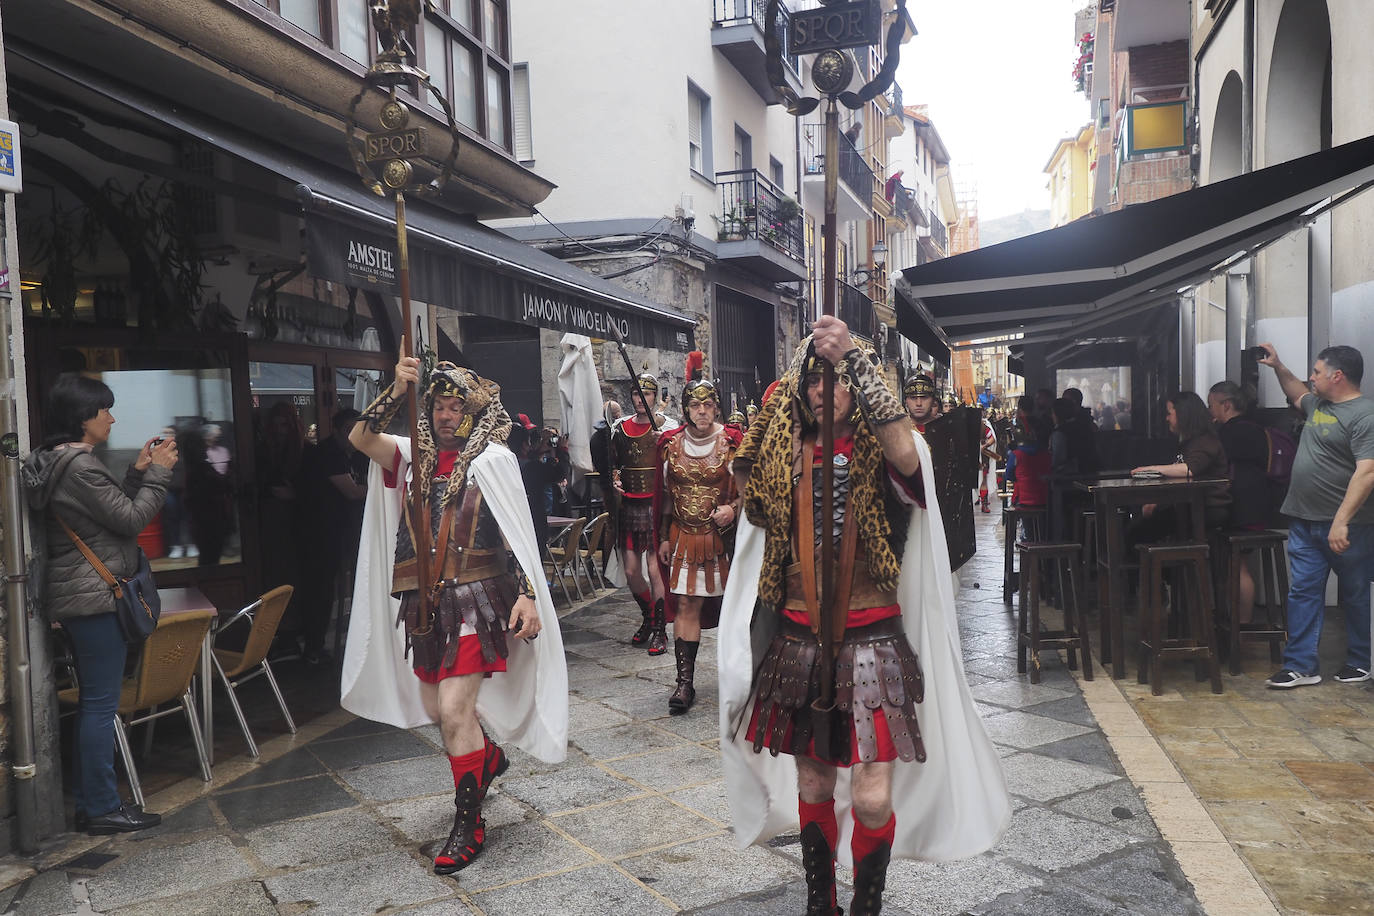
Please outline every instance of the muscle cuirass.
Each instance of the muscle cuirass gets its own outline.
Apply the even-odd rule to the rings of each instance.
[[[442,570],[431,568],[430,573],[436,580],[441,579],[447,584],[464,584],[510,572],[509,562],[498,524],[483,499],[480,489],[468,485],[446,510],[437,499],[430,500],[431,532],[431,551],[437,551],[441,542],[445,542],[445,559]],[[392,595],[418,588],[415,552],[409,518],[409,513],[398,529],[396,557],[392,583]],[[448,529],[447,537],[442,533],[446,525]]]
[[[612,438],[612,452],[614,467],[619,470],[622,489],[628,494],[652,494],[655,484],[655,457],[657,434],[651,426],[640,436],[629,436],[622,421],[615,428]]]
[[[724,435],[719,435],[711,452],[704,457],[694,458],[687,455],[684,448],[685,433],[670,440],[665,457],[665,484],[672,503],[671,511],[674,521],[687,530],[700,530],[711,524],[711,516],[727,494],[730,477],[728,443]]]

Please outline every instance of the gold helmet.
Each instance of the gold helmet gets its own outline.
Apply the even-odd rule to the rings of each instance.
[[[685,414],[691,401],[712,401],[718,409],[721,404],[719,393],[712,381],[705,376],[705,354],[698,350],[693,350],[687,355],[685,373],[686,382],[682,396],[682,408]]]

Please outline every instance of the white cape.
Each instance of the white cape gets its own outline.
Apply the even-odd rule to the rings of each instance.
[[[893,782],[896,829],[892,856],[945,862],[975,855],[994,846],[1011,821],[1010,800],[999,758],[983,726],[965,679],[956,621],[946,542],[937,503],[931,498],[926,509],[912,509],[898,592],[907,637],[918,655],[924,675],[924,701],[915,707],[927,755],[925,763],[895,763]],[[747,722],[734,733],[734,723],[747,707],[757,662],[751,631],[766,534],[742,517],[723,605],[718,642],[721,749],[735,836],[741,848],[798,828],[796,769],[791,756],[755,753],[745,737]],[[835,795],[841,837],[837,853],[842,863],[849,866],[852,824],[848,770],[840,769]],[[914,431],[926,494],[936,493],[927,445]]]
[[[510,637],[506,672],[493,674],[480,688],[477,711],[498,742],[510,742],[547,763],[565,759],[568,728],[568,693],[566,665],[558,620],[542,571],[533,526],[516,459],[504,445],[490,444],[469,466],[469,481],[478,486],[512,552],[535,586],[536,602],[544,629],[532,643]],[[397,529],[402,515],[401,488],[386,488],[380,465],[371,463],[348,637],[341,672],[341,706],[358,716],[408,729],[433,722],[422,704],[419,681],[405,657],[405,637],[396,622],[401,602],[390,595]],[[409,475],[410,441],[396,436],[402,458],[401,475]]]
[[[589,440],[602,411],[601,389],[596,372],[590,339],[586,335],[566,334],[561,338],[563,358],[559,371],[558,382],[563,428],[562,432],[568,442],[570,462],[575,472],[574,484],[578,483],[583,475],[593,470]]]

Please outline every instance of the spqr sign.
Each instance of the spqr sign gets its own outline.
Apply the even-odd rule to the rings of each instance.
[[[408,159],[416,157],[420,154],[424,132],[422,128],[408,128],[403,130],[365,134],[364,149],[365,161],[372,162],[395,159]]]
[[[842,49],[877,44],[882,38],[882,16],[879,0],[856,0],[850,3],[829,5],[792,13],[788,52],[794,55],[809,54],[831,49]]]

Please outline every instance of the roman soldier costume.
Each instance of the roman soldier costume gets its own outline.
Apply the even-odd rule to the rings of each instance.
[[[657,544],[653,505],[654,487],[657,470],[657,434],[652,423],[639,423],[632,414],[617,421],[611,434],[610,443],[613,482],[623,490],[617,511],[617,549],[636,554],[653,553]],[[633,646],[648,644],[649,655],[657,655],[667,651],[666,614],[662,601],[651,603],[651,593],[633,595],[641,610],[642,624],[630,639]],[[658,379],[646,372],[637,378],[639,390],[659,392]]]
[[[980,411],[975,408],[955,407],[925,423],[912,423],[930,448],[936,485],[935,492],[945,529],[950,571],[956,571],[974,554],[976,544],[972,490],[977,486],[981,468],[982,424]],[[903,387],[903,397],[924,396],[939,397],[933,379],[923,372],[909,377]]]
[[[834,440],[832,524],[836,569],[819,570],[822,478],[818,422],[805,398],[805,376],[822,368],[814,354],[802,350],[751,428],[734,460],[748,478],[736,552],[722,612],[720,639],[722,750],[736,838],[743,844],[761,842],[799,823],[787,808],[774,806],[796,779],[790,756],[803,756],[836,767],[844,780],[851,765],[894,760],[894,817],[877,829],[836,815],[836,801],[798,804],[810,914],[836,914],[834,867],[846,834],[854,867],[854,914],[878,913],[889,856],[941,858],[973,854],[990,847],[1010,819],[1010,807],[996,752],[988,742],[963,676],[938,508],[925,499],[935,488],[927,450],[915,436],[921,469],[904,477],[886,460],[874,429],[886,424],[910,422],[901,404],[886,386],[872,357],[855,349],[836,366],[836,382],[854,393],[853,436]],[[820,573],[833,576],[834,705],[819,710],[821,655]],[[950,844],[934,842],[944,825],[959,836]]]
[[[390,467],[380,466],[381,485],[370,487],[367,514],[395,527],[388,593],[397,603],[388,623],[403,627],[403,650],[419,682],[437,684],[445,678],[480,673],[486,677],[507,672],[513,659],[520,664],[515,683],[503,681],[528,706],[531,695],[547,705],[540,729],[530,731],[525,724],[531,710],[510,708],[504,696],[497,700],[497,728],[539,756],[561,758],[566,741],[566,670],[556,624],[543,648],[555,647],[556,658],[507,637],[508,622],[519,595],[533,599],[543,621],[556,621],[542,571],[517,463],[503,444],[511,426],[496,385],[449,362],[436,365],[423,396],[417,444],[399,437]],[[509,766],[505,752],[484,732],[484,747],[471,754],[449,757],[455,789],[455,818],[451,832],[434,859],[434,872],[447,875],[468,865],[484,847],[485,826],[480,807],[493,780]],[[344,669],[344,705],[368,717],[413,727],[413,708],[405,713],[372,698],[359,699],[358,678],[371,666],[372,676],[386,682],[385,663],[368,650],[377,638],[368,628],[359,633],[357,652],[351,635],[361,620],[369,628],[381,622],[355,612]],[[437,396],[462,398],[464,409],[456,450],[437,449],[430,416]],[[365,557],[376,550],[376,532],[367,532],[360,550],[359,581],[355,591],[355,607],[376,605],[380,570]],[[404,402],[388,389],[360,416],[373,433],[383,433]],[[429,582],[419,582],[413,521],[416,516],[429,518],[433,557]],[[548,691],[562,683],[562,717],[555,711],[560,699]],[[372,505],[374,489],[380,501],[395,501],[390,508]],[[562,735],[543,733],[562,719]]]
[[[730,465],[741,436],[729,427],[721,427],[704,439],[697,438],[689,422],[663,435],[659,446],[661,461],[655,497],[659,542],[669,544],[669,562],[663,570],[665,586],[674,595],[712,599],[702,612],[703,627],[715,627],[719,612],[719,598],[724,592],[729,566],[729,531],[721,529],[712,517],[718,507],[729,504],[733,509],[738,498]],[[688,640],[675,635],[674,643],[677,671],[677,686],[669,701],[670,714],[686,713],[695,699],[694,674],[700,640]],[[688,381],[683,394],[683,412],[688,417],[691,402],[712,402],[719,408],[718,390],[709,379],[693,379],[692,357],[700,353],[695,350],[689,358]],[[728,529],[735,527],[733,514]]]

